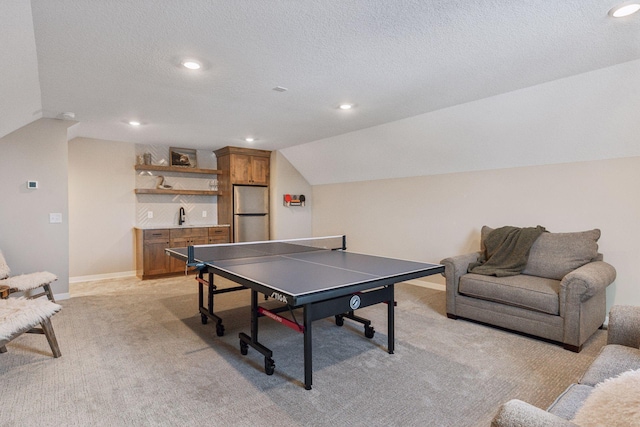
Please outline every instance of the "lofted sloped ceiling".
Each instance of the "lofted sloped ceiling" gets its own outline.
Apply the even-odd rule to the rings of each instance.
[[[43,116],[56,117],[71,111],[79,123],[74,130],[78,136],[206,149],[232,145],[274,150],[320,141],[400,120],[639,59],[640,50],[640,14],[616,20],[606,15],[616,0],[579,0],[516,2],[509,0],[400,0],[382,1],[360,0],[99,0],[31,0],[38,68],[29,72],[38,74]],[[189,57],[202,63],[201,70],[188,71],[179,64]],[[21,101],[32,111],[33,93]],[[353,109],[344,112],[337,107],[343,103],[355,104]],[[299,150],[289,157],[302,168]],[[137,120],[143,124],[135,129],[127,121]],[[10,3],[28,5],[28,0],[16,0]],[[257,139],[251,144],[244,141],[247,135]],[[282,92],[272,90],[278,86],[288,89]],[[5,63],[0,71],[9,72]]]
[[[30,2],[26,0],[0,2],[0,56],[2,60],[0,64],[0,138],[33,121],[42,117],[42,107],[33,23]]]

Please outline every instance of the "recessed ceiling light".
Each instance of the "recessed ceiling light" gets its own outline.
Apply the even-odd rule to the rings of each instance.
[[[613,8],[609,11],[609,15],[616,18],[628,16],[640,10],[640,3],[636,2],[625,2]]]
[[[138,121],[137,121],[131,120],[133,121],[129,121],[129,124],[132,126],[139,126],[142,124]]]
[[[353,108],[355,106],[352,104],[345,104],[347,103],[339,105],[341,106],[338,107],[343,110],[349,110]]]
[[[250,143],[255,141],[256,140],[252,137],[248,137],[244,139],[246,140],[245,141]]]
[[[182,62],[182,65],[186,68],[190,69],[191,70],[196,70],[201,68],[201,64],[198,62],[194,60],[186,60]]]

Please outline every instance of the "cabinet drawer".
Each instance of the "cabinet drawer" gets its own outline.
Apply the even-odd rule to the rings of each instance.
[[[218,236],[216,237],[209,237],[209,244],[222,244],[229,243],[229,240],[227,236]]]
[[[208,233],[209,237],[222,236],[228,237],[229,233],[229,227],[211,227],[208,229]]]
[[[169,240],[170,236],[170,230],[168,229],[156,229],[152,230],[144,230],[144,241],[155,240]]]
[[[208,237],[208,233],[207,228],[187,228],[185,229],[171,229],[170,232],[171,239],[183,238],[198,237]]]

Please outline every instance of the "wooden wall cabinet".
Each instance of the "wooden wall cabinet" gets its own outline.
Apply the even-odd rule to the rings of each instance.
[[[236,147],[225,147],[214,152],[217,158],[217,168],[221,171],[229,171],[229,179],[231,184],[248,185],[257,185],[268,186],[270,177],[270,158],[271,152],[266,150],[258,150]]]
[[[136,273],[139,278],[146,279],[173,274],[185,272],[185,263],[165,254],[165,248],[214,243],[230,243],[230,227],[222,226],[219,227],[199,227],[156,229],[145,230],[136,228]]]
[[[214,151],[217,158],[217,167],[220,172],[218,177],[220,196],[217,203],[218,213],[218,221],[221,223],[229,223],[233,228],[233,185],[252,185],[269,187],[270,178],[270,161],[271,151],[228,146]],[[233,236],[233,230],[231,230],[231,236]]]

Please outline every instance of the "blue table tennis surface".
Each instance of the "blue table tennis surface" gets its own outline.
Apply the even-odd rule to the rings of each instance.
[[[307,301],[315,295],[332,291],[333,293],[352,292],[371,287],[372,283],[383,281],[380,285],[394,283],[441,272],[444,268],[440,265],[349,252],[341,250],[331,250],[312,248],[293,248],[290,253],[255,256],[251,245],[232,245],[195,246],[195,260],[207,266],[216,273],[242,280],[248,283],[290,296],[292,301],[297,302]],[[174,248],[167,251],[187,260],[187,248]],[[277,252],[286,252],[286,248],[276,248]]]

